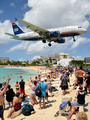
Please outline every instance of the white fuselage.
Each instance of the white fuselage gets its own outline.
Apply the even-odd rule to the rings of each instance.
[[[46,29],[50,32],[50,36],[47,38],[45,39],[51,39],[60,37],[60,38],[64,37],[68,37],[73,36],[81,35],[87,32],[87,30],[78,26],[69,26],[65,27],[61,27],[57,28]],[[38,33],[34,32],[27,32],[29,33],[24,33],[17,35],[19,36],[18,40],[32,40],[30,41],[35,40],[42,40],[43,39]]]

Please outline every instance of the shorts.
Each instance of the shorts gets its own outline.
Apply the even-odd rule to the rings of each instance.
[[[3,118],[3,111],[4,113],[3,107],[4,106],[0,105],[0,118]]]
[[[25,93],[25,90],[21,88],[20,89],[20,94],[24,93],[23,94]]]
[[[16,90],[19,90],[19,88],[16,88]]]
[[[80,104],[76,101],[74,101],[70,104],[72,104],[72,106],[84,106],[84,104]]]
[[[44,101],[46,99],[46,95],[43,95],[37,99],[40,101],[43,99]]]
[[[64,90],[68,89],[68,86],[62,86],[61,89]]]
[[[49,92],[51,93],[52,92],[52,88],[48,90],[50,91]]]
[[[78,84],[83,84],[83,77],[77,77],[79,82]]]

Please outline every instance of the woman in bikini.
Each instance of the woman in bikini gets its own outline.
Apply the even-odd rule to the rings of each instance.
[[[20,92],[20,86],[17,80],[15,85],[16,91],[17,92],[15,93]]]
[[[35,96],[35,91],[37,87],[36,83],[37,85],[37,82],[35,81],[33,81],[33,84],[30,84],[30,81],[29,84],[28,84],[30,88],[31,86],[30,95],[30,99],[32,106],[36,103],[37,103],[37,101],[35,97],[36,95]]]

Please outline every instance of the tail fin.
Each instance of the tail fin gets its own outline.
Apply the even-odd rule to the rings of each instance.
[[[13,32],[14,30],[14,35],[15,35],[19,34],[24,33],[20,27],[14,22],[13,24],[12,22]]]

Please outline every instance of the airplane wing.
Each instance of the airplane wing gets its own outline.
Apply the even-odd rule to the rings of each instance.
[[[12,37],[12,39],[18,39],[19,37],[19,36],[8,33],[4,33]]]
[[[21,19],[15,19],[18,21],[24,24],[26,28],[28,28],[37,33],[43,38],[45,38],[49,36],[49,31],[45,29],[39,27],[27,22]]]

